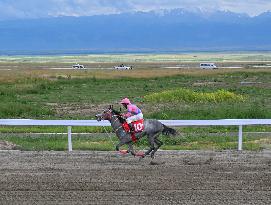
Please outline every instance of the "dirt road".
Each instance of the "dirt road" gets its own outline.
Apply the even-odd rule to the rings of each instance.
[[[220,204],[271,204],[271,151],[255,152],[244,152],[240,153],[232,151],[226,152],[182,151],[159,151],[153,161],[149,158],[140,160],[131,156],[118,156],[113,152],[80,152],[76,151],[70,154],[65,152],[32,152],[10,151],[0,151],[0,204],[101,204]]]

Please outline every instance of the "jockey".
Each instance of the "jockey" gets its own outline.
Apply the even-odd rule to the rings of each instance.
[[[125,99],[122,99],[120,103],[127,109],[127,113],[123,115],[126,119],[126,121],[128,124],[130,128],[130,131],[133,132],[134,130],[134,128],[131,123],[135,121],[143,119],[143,115],[142,112],[136,105],[132,104],[131,103],[129,99],[127,98],[123,98]]]

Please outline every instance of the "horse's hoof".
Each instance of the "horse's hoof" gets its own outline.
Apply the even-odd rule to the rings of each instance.
[[[119,153],[124,155],[129,153],[128,150],[120,150]]]
[[[145,154],[143,152],[138,152],[140,153],[136,153],[135,157],[136,156],[143,158],[145,157]]]
[[[145,158],[145,154],[144,156],[140,156],[139,159],[139,161],[143,160]]]

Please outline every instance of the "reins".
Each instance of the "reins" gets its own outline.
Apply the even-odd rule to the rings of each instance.
[[[112,128],[114,129],[113,126],[116,121],[117,123],[118,117],[116,117],[116,118],[112,123]],[[115,133],[121,128],[122,128],[121,124],[117,129],[114,130]],[[113,116],[119,116],[117,115],[112,115],[111,120]]]

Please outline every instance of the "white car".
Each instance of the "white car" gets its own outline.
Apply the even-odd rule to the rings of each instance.
[[[84,65],[76,64],[71,67],[74,69],[85,69]]]
[[[132,68],[132,66],[127,66],[123,64],[122,64],[118,66],[114,66],[113,68],[119,70],[131,70]]]

